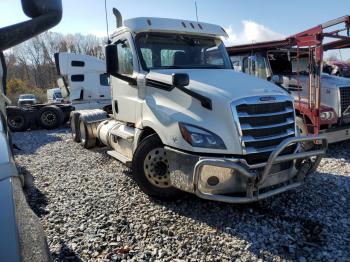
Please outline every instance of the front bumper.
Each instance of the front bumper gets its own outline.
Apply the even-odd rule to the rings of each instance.
[[[169,164],[171,184],[175,187],[188,192],[196,194],[199,197],[204,199],[232,203],[247,203],[256,201],[284,192],[302,185],[307,174],[326,152],[327,146],[327,140],[325,136],[307,136],[305,137],[296,137],[287,139],[280,144],[271,154],[268,160],[264,165],[257,166],[249,166],[242,159],[234,158],[203,157],[166,147],[167,156]],[[305,152],[297,152],[286,155],[280,155],[290,145],[303,142],[317,142],[319,149],[310,150]],[[315,157],[313,161],[309,159]],[[287,162],[287,166],[282,164]]]
[[[348,140],[350,139],[350,124],[348,125],[337,128],[332,128],[325,130],[323,134],[325,135],[329,144],[343,141]]]

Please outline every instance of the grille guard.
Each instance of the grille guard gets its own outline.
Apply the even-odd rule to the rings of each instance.
[[[322,134],[317,136],[304,136],[288,138],[281,143],[271,154],[261,175],[249,171],[241,165],[239,163],[227,160],[209,159],[202,159],[195,165],[194,172],[194,179],[193,181],[195,194],[199,197],[204,199],[229,203],[247,203],[257,201],[295,188],[301,186],[305,177],[309,171],[313,169],[315,165],[311,165],[310,161],[302,163],[297,175],[297,182],[296,182],[270,190],[266,192],[259,194],[259,186],[261,186],[267,178],[271,171],[273,165],[284,162],[300,159],[304,159],[312,157],[317,157],[314,163],[318,163],[323,155],[325,155],[328,145],[326,137]],[[208,165],[233,169],[252,181],[247,188],[247,197],[238,197],[223,195],[215,195],[201,192],[198,186],[202,168],[207,165]],[[314,142],[317,141],[322,141],[321,145],[321,149],[313,150],[285,155],[280,155],[284,149],[292,144],[304,142]],[[254,196],[254,190],[258,192]]]

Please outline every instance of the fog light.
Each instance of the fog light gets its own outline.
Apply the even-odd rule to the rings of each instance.
[[[207,184],[210,186],[215,186],[219,184],[219,178],[215,176],[212,176],[207,179]]]

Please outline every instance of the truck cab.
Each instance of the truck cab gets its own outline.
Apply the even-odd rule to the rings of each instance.
[[[327,141],[322,137],[299,137],[295,124],[295,117],[292,98],[286,91],[271,83],[248,75],[234,72],[227,52],[221,38],[228,36],[221,26],[191,21],[161,18],[144,17],[126,20],[122,27],[120,13],[116,12],[119,26],[112,36],[112,41],[106,48],[106,61],[112,95],[113,113],[109,119],[103,112],[81,112],[79,116],[79,129],[82,144],[87,148],[95,146],[98,140],[109,147],[108,154],[129,166],[133,169],[135,180],[143,191],[149,195],[165,199],[172,199],[182,195],[182,191],[193,193],[202,198],[232,203],[244,203],[258,200],[299,186],[315,164],[310,157],[317,162],[325,151]],[[321,141],[320,149],[302,152],[298,142],[307,141]]]
[[[64,101],[72,104],[76,110],[87,109],[102,109],[107,106],[110,106],[111,102],[111,94],[106,71],[105,73],[106,67],[105,62],[99,58],[87,55],[61,52],[54,55],[55,59],[57,72],[59,76],[58,83]]]
[[[62,93],[60,88],[52,88],[47,90],[47,102],[55,104],[56,103],[60,103],[64,102],[63,99]]]

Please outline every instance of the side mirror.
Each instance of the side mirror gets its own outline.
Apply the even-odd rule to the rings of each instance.
[[[22,0],[22,8],[24,12],[28,17],[33,18],[48,14],[48,13],[53,12],[62,12],[62,5],[61,0],[32,0],[30,1],[26,0]]]
[[[110,44],[105,47],[106,62],[106,70],[107,74],[114,76],[118,74],[118,55],[117,46],[114,44]]]
[[[280,76],[276,75],[274,75],[271,77],[271,81],[276,84],[279,85],[280,85],[284,82],[283,81]]]
[[[172,80],[173,86],[178,87],[178,86],[182,87],[190,85],[189,84],[189,75],[185,73],[177,73],[172,75]]]
[[[63,78],[58,78],[57,80],[57,84],[61,91],[62,97],[65,99],[69,97],[70,96],[70,92]]]

